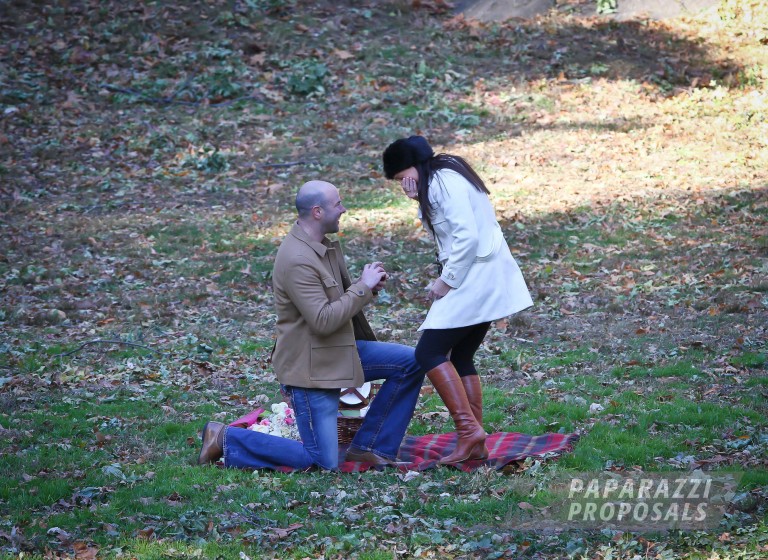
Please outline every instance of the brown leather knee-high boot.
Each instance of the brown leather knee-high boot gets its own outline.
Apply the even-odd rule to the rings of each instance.
[[[441,459],[439,463],[455,463],[470,460],[486,459],[488,454],[485,444],[486,434],[475,418],[461,380],[452,363],[449,360],[427,372],[427,376],[445,404],[455,424],[458,438],[455,450],[448,456]]]
[[[461,378],[471,409],[478,423],[482,426],[483,422],[482,388],[479,375],[469,375],[461,377]]]

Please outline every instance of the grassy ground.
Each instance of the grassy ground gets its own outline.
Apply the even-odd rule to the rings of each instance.
[[[767,554],[766,510],[768,262],[767,16],[760,2],[729,0],[696,20],[615,22],[577,17],[574,0],[536,21],[482,26],[453,17],[440,2],[305,2],[297,0],[209,1],[205,3],[0,3],[0,291],[0,548],[6,557],[149,558],[475,558],[764,558]],[[380,176],[380,152],[395,137],[423,132],[437,148],[466,156],[488,181],[502,226],[535,296],[534,308],[494,325],[479,355],[486,385],[486,430],[580,433],[578,446],[557,461],[532,461],[516,466],[514,475],[437,469],[412,477],[393,473],[284,475],[203,469],[190,465],[198,447],[197,431],[206,419],[228,420],[279,397],[268,358],[274,322],[269,280],[273,252],[291,222],[294,190],[308,178],[327,178],[340,187],[347,208],[342,237],[353,270],[375,258],[392,270],[392,284],[368,314],[383,339],[415,344],[432,249],[399,189]],[[565,472],[686,472],[695,469],[743,472],[738,493],[716,531],[645,535],[588,529],[558,533],[516,528],[509,516],[549,506],[548,482]],[[436,395],[423,398],[409,431],[416,434],[450,430]]]

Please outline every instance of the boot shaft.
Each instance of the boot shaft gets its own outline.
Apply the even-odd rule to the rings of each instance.
[[[478,423],[482,426],[483,421],[482,387],[479,375],[469,375],[461,377],[461,378],[471,409]]]

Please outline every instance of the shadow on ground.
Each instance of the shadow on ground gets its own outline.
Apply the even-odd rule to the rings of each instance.
[[[366,151],[379,150],[392,136],[392,131],[431,127],[433,141],[440,141],[442,132],[468,127],[477,129],[477,141],[513,126],[532,126],[523,113],[489,126],[480,108],[467,107],[467,99],[477,87],[504,92],[515,86],[546,88],[553,83],[582,84],[594,79],[635,82],[662,98],[697,87],[739,87],[745,74],[738,61],[719,57],[699,38],[683,35],[666,25],[641,21],[615,21],[557,15],[484,27],[458,18],[388,2],[328,4],[295,0],[275,3],[262,11],[215,1],[193,10],[173,2],[96,8],[86,1],[54,3],[7,3],[0,5],[0,62],[9,70],[0,89],[0,163],[2,204],[10,222],[29,199],[33,206],[52,197],[65,200],[74,193],[88,191],[91,211],[109,210],[116,191],[142,168],[153,177],[136,179],[140,189],[162,181],[173,191],[190,190],[196,165],[206,170],[231,163],[242,171],[227,182],[244,186],[255,177],[275,182],[291,168],[257,168],[253,162],[275,157],[278,162],[323,156],[336,167],[354,167]],[[306,77],[321,67],[322,95],[306,95]],[[235,152],[230,163],[216,158],[219,146]],[[135,202],[163,204],[168,196],[149,196]],[[257,113],[242,124],[237,120],[244,112]],[[325,135],[334,141],[317,146]],[[107,176],[124,169],[119,179]]]

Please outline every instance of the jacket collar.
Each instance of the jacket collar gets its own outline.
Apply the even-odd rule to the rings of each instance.
[[[323,238],[322,242],[313,241],[298,223],[295,223],[289,233],[301,241],[305,243],[317,253],[321,258],[324,257],[328,249],[335,248],[338,243],[330,241],[327,237]]]

